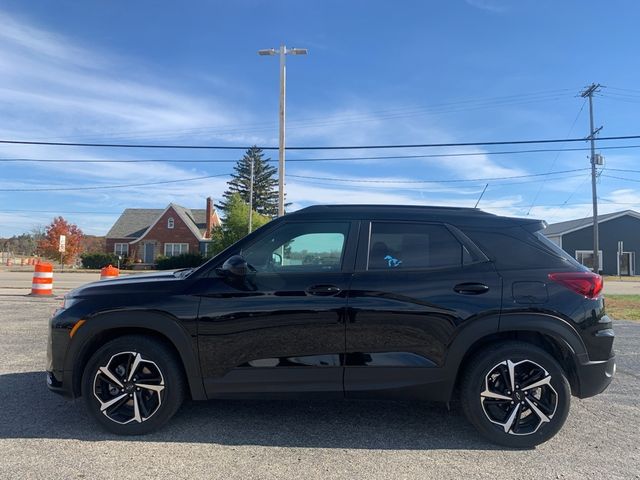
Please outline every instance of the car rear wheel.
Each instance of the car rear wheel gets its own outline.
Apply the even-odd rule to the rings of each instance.
[[[104,428],[113,433],[124,435],[136,435],[148,433],[161,427],[174,415],[183,401],[185,388],[182,370],[174,353],[161,342],[138,335],[129,335],[114,339],[103,346],[91,357],[83,373],[82,384],[82,394],[89,411]]]
[[[477,354],[467,363],[468,367],[463,375],[461,384],[462,404],[466,416],[482,435],[494,443],[514,448],[530,448],[548,440],[556,434],[564,424],[569,411],[571,391],[565,372],[555,359],[547,352],[531,344],[520,342],[508,342],[485,349]]]

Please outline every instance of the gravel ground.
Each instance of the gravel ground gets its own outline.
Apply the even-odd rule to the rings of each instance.
[[[446,479],[474,478],[609,479],[640,479],[640,323],[616,322],[618,363],[618,374],[605,394],[586,400],[573,399],[572,410],[564,429],[551,441],[533,450],[504,450],[487,443],[470,427],[456,407],[449,413],[443,406],[421,403],[252,401],[187,403],[163,431],[144,437],[123,438],[104,433],[90,420],[81,402],[71,403],[46,390],[44,372],[47,319],[60,300],[50,298],[39,298],[0,294],[0,478],[15,479],[189,478],[226,479]]]

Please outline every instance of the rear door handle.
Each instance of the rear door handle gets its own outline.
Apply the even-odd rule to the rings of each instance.
[[[307,288],[306,292],[311,295],[322,296],[330,296],[335,295],[341,292],[340,288],[334,285],[315,285]]]
[[[460,283],[453,288],[456,293],[467,295],[477,295],[485,293],[489,291],[489,287],[487,285],[479,283]]]

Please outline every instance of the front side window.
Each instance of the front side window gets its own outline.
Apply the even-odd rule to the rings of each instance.
[[[173,217],[169,217],[167,221],[167,228],[169,229],[173,229],[174,227],[174,219]]]
[[[284,225],[261,238],[247,248],[243,250],[242,254],[250,265],[260,272],[307,272],[340,271],[345,244],[350,223],[297,223]]]
[[[183,254],[188,253],[188,249],[189,245],[186,243],[166,243],[164,247],[164,255],[168,257],[175,256]]]
[[[418,269],[427,268],[456,267],[463,265],[463,257],[468,254],[463,246],[449,231],[446,227],[439,225],[409,223],[373,222],[371,226],[371,233],[369,247],[368,270]]]

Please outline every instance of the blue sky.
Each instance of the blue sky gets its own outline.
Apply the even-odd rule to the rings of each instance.
[[[3,0],[0,9],[0,139],[230,145],[277,145],[278,59],[258,56],[256,50],[285,44],[309,49],[309,56],[288,58],[288,146],[458,142],[587,136],[589,111],[577,93],[592,81],[608,86],[595,100],[596,125],[604,125],[603,136],[640,134],[635,114],[640,100],[640,71],[637,65],[639,3],[620,0],[597,6],[580,1],[443,0],[439,1],[342,1],[130,2]],[[479,206],[494,213],[538,217],[553,222],[591,214],[587,151],[497,155],[490,152],[529,148],[511,146],[333,152],[288,152],[288,159],[404,155],[478,153],[474,156],[287,163],[287,194],[295,209],[314,203],[407,203],[474,206],[486,183],[490,184]],[[124,207],[163,208],[171,201],[191,208],[203,208],[206,196],[221,197],[226,177],[147,187],[43,192],[15,192],[1,190],[64,187],[106,186],[181,179],[229,173],[232,163],[50,163],[0,162],[0,235],[11,236],[48,223],[58,213],[92,234],[104,235]],[[241,152],[201,152],[0,145],[0,159],[132,159],[237,160]],[[601,150],[607,160],[599,184],[602,213],[640,207],[639,173],[615,171],[639,169],[637,149]],[[585,168],[541,179],[478,180]],[[631,142],[601,142],[602,147],[640,144]],[[438,180],[472,180],[463,182],[433,183]],[[558,147],[588,147],[581,143]]]

